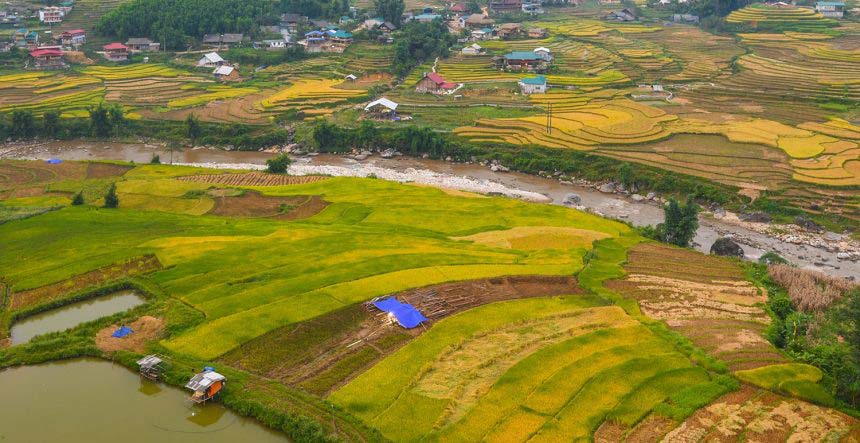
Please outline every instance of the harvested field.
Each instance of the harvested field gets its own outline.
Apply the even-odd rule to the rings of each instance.
[[[625,279],[608,282],[607,286],[624,295],[637,300],[643,313],[650,317],[662,320],[689,338],[697,345],[715,357],[726,362],[732,370],[750,369],[787,361],[763,336],[771,317],[759,306],[766,301],[766,296],[746,280],[740,267],[730,261],[689,251],[653,243],[643,243],[631,249],[626,268],[629,274]]]
[[[311,175],[305,176],[295,176],[275,174],[270,174],[259,172],[254,172],[250,173],[197,175],[176,178],[179,180],[186,181],[200,182],[233,186],[276,186],[293,185],[311,183],[326,179],[328,177]]]
[[[144,353],[147,343],[158,338],[164,328],[164,320],[150,316],[143,316],[125,325],[132,329],[133,333],[123,338],[118,338],[112,337],[113,332],[123,325],[115,324],[107,327],[97,332],[95,339],[96,346],[101,350],[105,352],[128,351],[140,353]]]
[[[739,391],[728,394],[695,413],[679,426],[667,434],[662,441],[666,443],[698,441],[719,442],[753,441],[766,442],[783,442],[858,441],[860,424],[857,420],[835,410],[821,407],[799,400],[787,398],[762,390],[746,386]]]
[[[43,162],[8,160],[0,160],[0,189],[10,189],[22,187],[31,187],[61,180],[74,179],[79,179],[84,177],[86,165],[82,163],[72,162],[64,162],[56,165]]]
[[[19,292],[13,292],[11,301],[10,310],[19,310],[36,306],[59,299],[66,295],[122,278],[146,273],[161,269],[161,264],[155,255],[147,255],[98,269],[52,284]]]
[[[247,343],[222,357],[224,362],[264,376],[274,378],[321,396],[342,385],[380,360],[424,332],[424,328],[406,330],[389,322],[384,314],[375,309],[359,304],[338,310],[304,322],[278,329]],[[397,299],[414,305],[433,322],[473,307],[501,300],[582,293],[573,277],[527,276],[515,276],[441,284],[394,294]]]
[[[122,175],[133,167],[129,165],[125,165],[97,162],[87,164],[86,179],[101,178],[105,178],[122,176]]]
[[[283,220],[296,220],[310,217],[317,214],[326,207],[327,203],[318,196],[300,196],[280,197],[264,196],[255,192],[247,191],[237,196],[226,195],[214,198],[215,206],[207,213],[215,215],[238,217],[264,217]]]

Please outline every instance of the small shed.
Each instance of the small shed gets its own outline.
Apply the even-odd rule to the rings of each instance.
[[[213,74],[216,78],[222,81],[229,81],[238,80],[240,76],[238,70],[231,66],[226,65],[222,65],[214,69]]]
[[[483,48],[479,45],[477,43],[473,43],[472,45],[464,47],[461,51],[463,55],[479,55],[483,52]]]
[[[356,75],[352,74],[349,74],[343,78],[346,80],[352,82],[356,81],[358,77]]]
[[[211,368],[205,368],[203,372],[197,374],[189,380],[185,387],[193,392],[191,400],[196,403],[203,403],[215,397],[223,388],[226,383],[226,377],[216,372]]]
[[[163,365],[162,367],[163,360],[155,354],[152,354],[136,361],[139,367],[139,371],[142,376],[150,380],[156,381],[159,378],[163,371]]]
[[[365,112],[381,117],[394,119],[396,116],[396,111],[398,104],[388,99],[383,97],[372,102],[364,107]]]
[[[543,60],[547,62],[551,62],[553,59],[552,53],[551,53],[550,49],[549,49],[545,47],[540,47],[533,50],[533,52],[542,60]]]
[[[197,66],[204,67],[216,67],[221,66],[227,63],[217,52],[211,52],[206,54],[198,60]]]

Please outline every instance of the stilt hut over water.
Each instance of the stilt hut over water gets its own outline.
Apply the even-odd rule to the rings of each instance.
[[[149,355],[137,361],[139,367],[139,371],[142,376],[153,381],[157,381],[163,371],[162,363],[164,361],[154,353],[153,355]]]
[[[226,378],[222,375],[216,372],[210,367],[206,367],[203,372],[197,374],[187,383],[185,387],[193,392],[191,400],[196,403],[203,403],[215,397],[221,390],[226,383]]]

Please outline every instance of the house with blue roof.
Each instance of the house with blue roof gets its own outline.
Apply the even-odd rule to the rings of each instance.
[[[423,23],[429,23],[436,19],[441,17],[439,14],[424,13],[417,15],[416,15],[411,19]]]
[[[845,4],[841,1],[818,1],[815,7],[815,11],[821,14],[826,17],[833,18],[843,18]]]
[[[536,75],[538,76],[524,78],[518,81],[518,84],[522,93],[525,94],[546,93],[547,85],[547,81],[545,76],[541,75]]]

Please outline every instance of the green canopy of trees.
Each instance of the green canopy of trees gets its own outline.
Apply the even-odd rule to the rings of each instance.
[[[439,18],[429,23],[423,23],[412,21],[403,26],[402,31],[395,44],[395,54],[393,62],[393,70],[398,75],[406,75],[411,69],[427,60],[431,60],[436,57],[446,57],[451,46],[455,43],[456,39],[448,30],[446,25]]]
[[[389,21],[398,26],[400,26],[402,21],[402,16],[405,9],[405,5],[403,0],[374,0],[374,7],[378,15],[380,15],[384,20]]]
[[[147,37],[162,43],[166,49],[183,49],[192,42],[197,41],[205,34],[236,33],[255,34],[258,30],[259,25],[274,24],[278,21],[279,4],[274,0],[132,0],[103,15],[96,26],[96,31],[100,34],[117,38],[121,40],[131,37]]]

